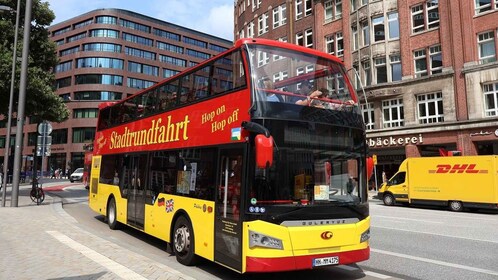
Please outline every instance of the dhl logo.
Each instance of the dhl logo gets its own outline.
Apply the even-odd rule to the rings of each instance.
[[[475,169],[476,165],[477,164],[457,164],[451,165],[442,164],[435,166],[438,168],[435,170],[429,170],[429,173],[468,173],[475,174],[480,173],[487,174],[489,170],[481,170]]]

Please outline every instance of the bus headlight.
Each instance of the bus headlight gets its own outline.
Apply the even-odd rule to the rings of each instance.
[[[362,243],[370,239],[370,229],[367,229],[366,231],[361,234],[360,243]]]
[[[249,231],[249,246],[250,248],[259,247],[263,247],[277,249],[283,250],[283,247],[282,240],[266,235],[252,231]]]

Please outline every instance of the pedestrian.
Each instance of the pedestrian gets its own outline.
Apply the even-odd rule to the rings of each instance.
[[[66,177],[67,175],[66,179],[69,179],[70,173],[70,169],[68,166],[66,169]]]

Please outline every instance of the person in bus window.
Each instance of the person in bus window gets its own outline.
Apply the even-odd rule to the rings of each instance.
[[[272,81],[268,78],[264,78],[263,83],[264,89],[267,90],[266,93],[266,100],[272,102],[280,102],[280,100],[275,93],[270,90],[274,90]]]
[[[294,103],[300,105],[306,106],[310,106],[313,100],[313,98],[317,98],[322,96],[322,92],[318,90],[313,90],[312,84],[308,81],[303,81],[300,88],[297,93],[297,94],[302,95],[307,97],[303,99],[303,98],[299,97],[294,97]]]

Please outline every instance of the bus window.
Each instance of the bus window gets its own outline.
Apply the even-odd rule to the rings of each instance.
[[[244,75],[243,67],[238,67],[242,63],[240,59],[240,52],[233,52],[215,61],[214,60],[214,64],[213,77],[217,82],[213,84],[212,89],[212,94],[219,94],[225,92],[230,91],[236,88],[243,88],[246,84],[245,73]],[[238,71],[235,74],[234,71]]]

